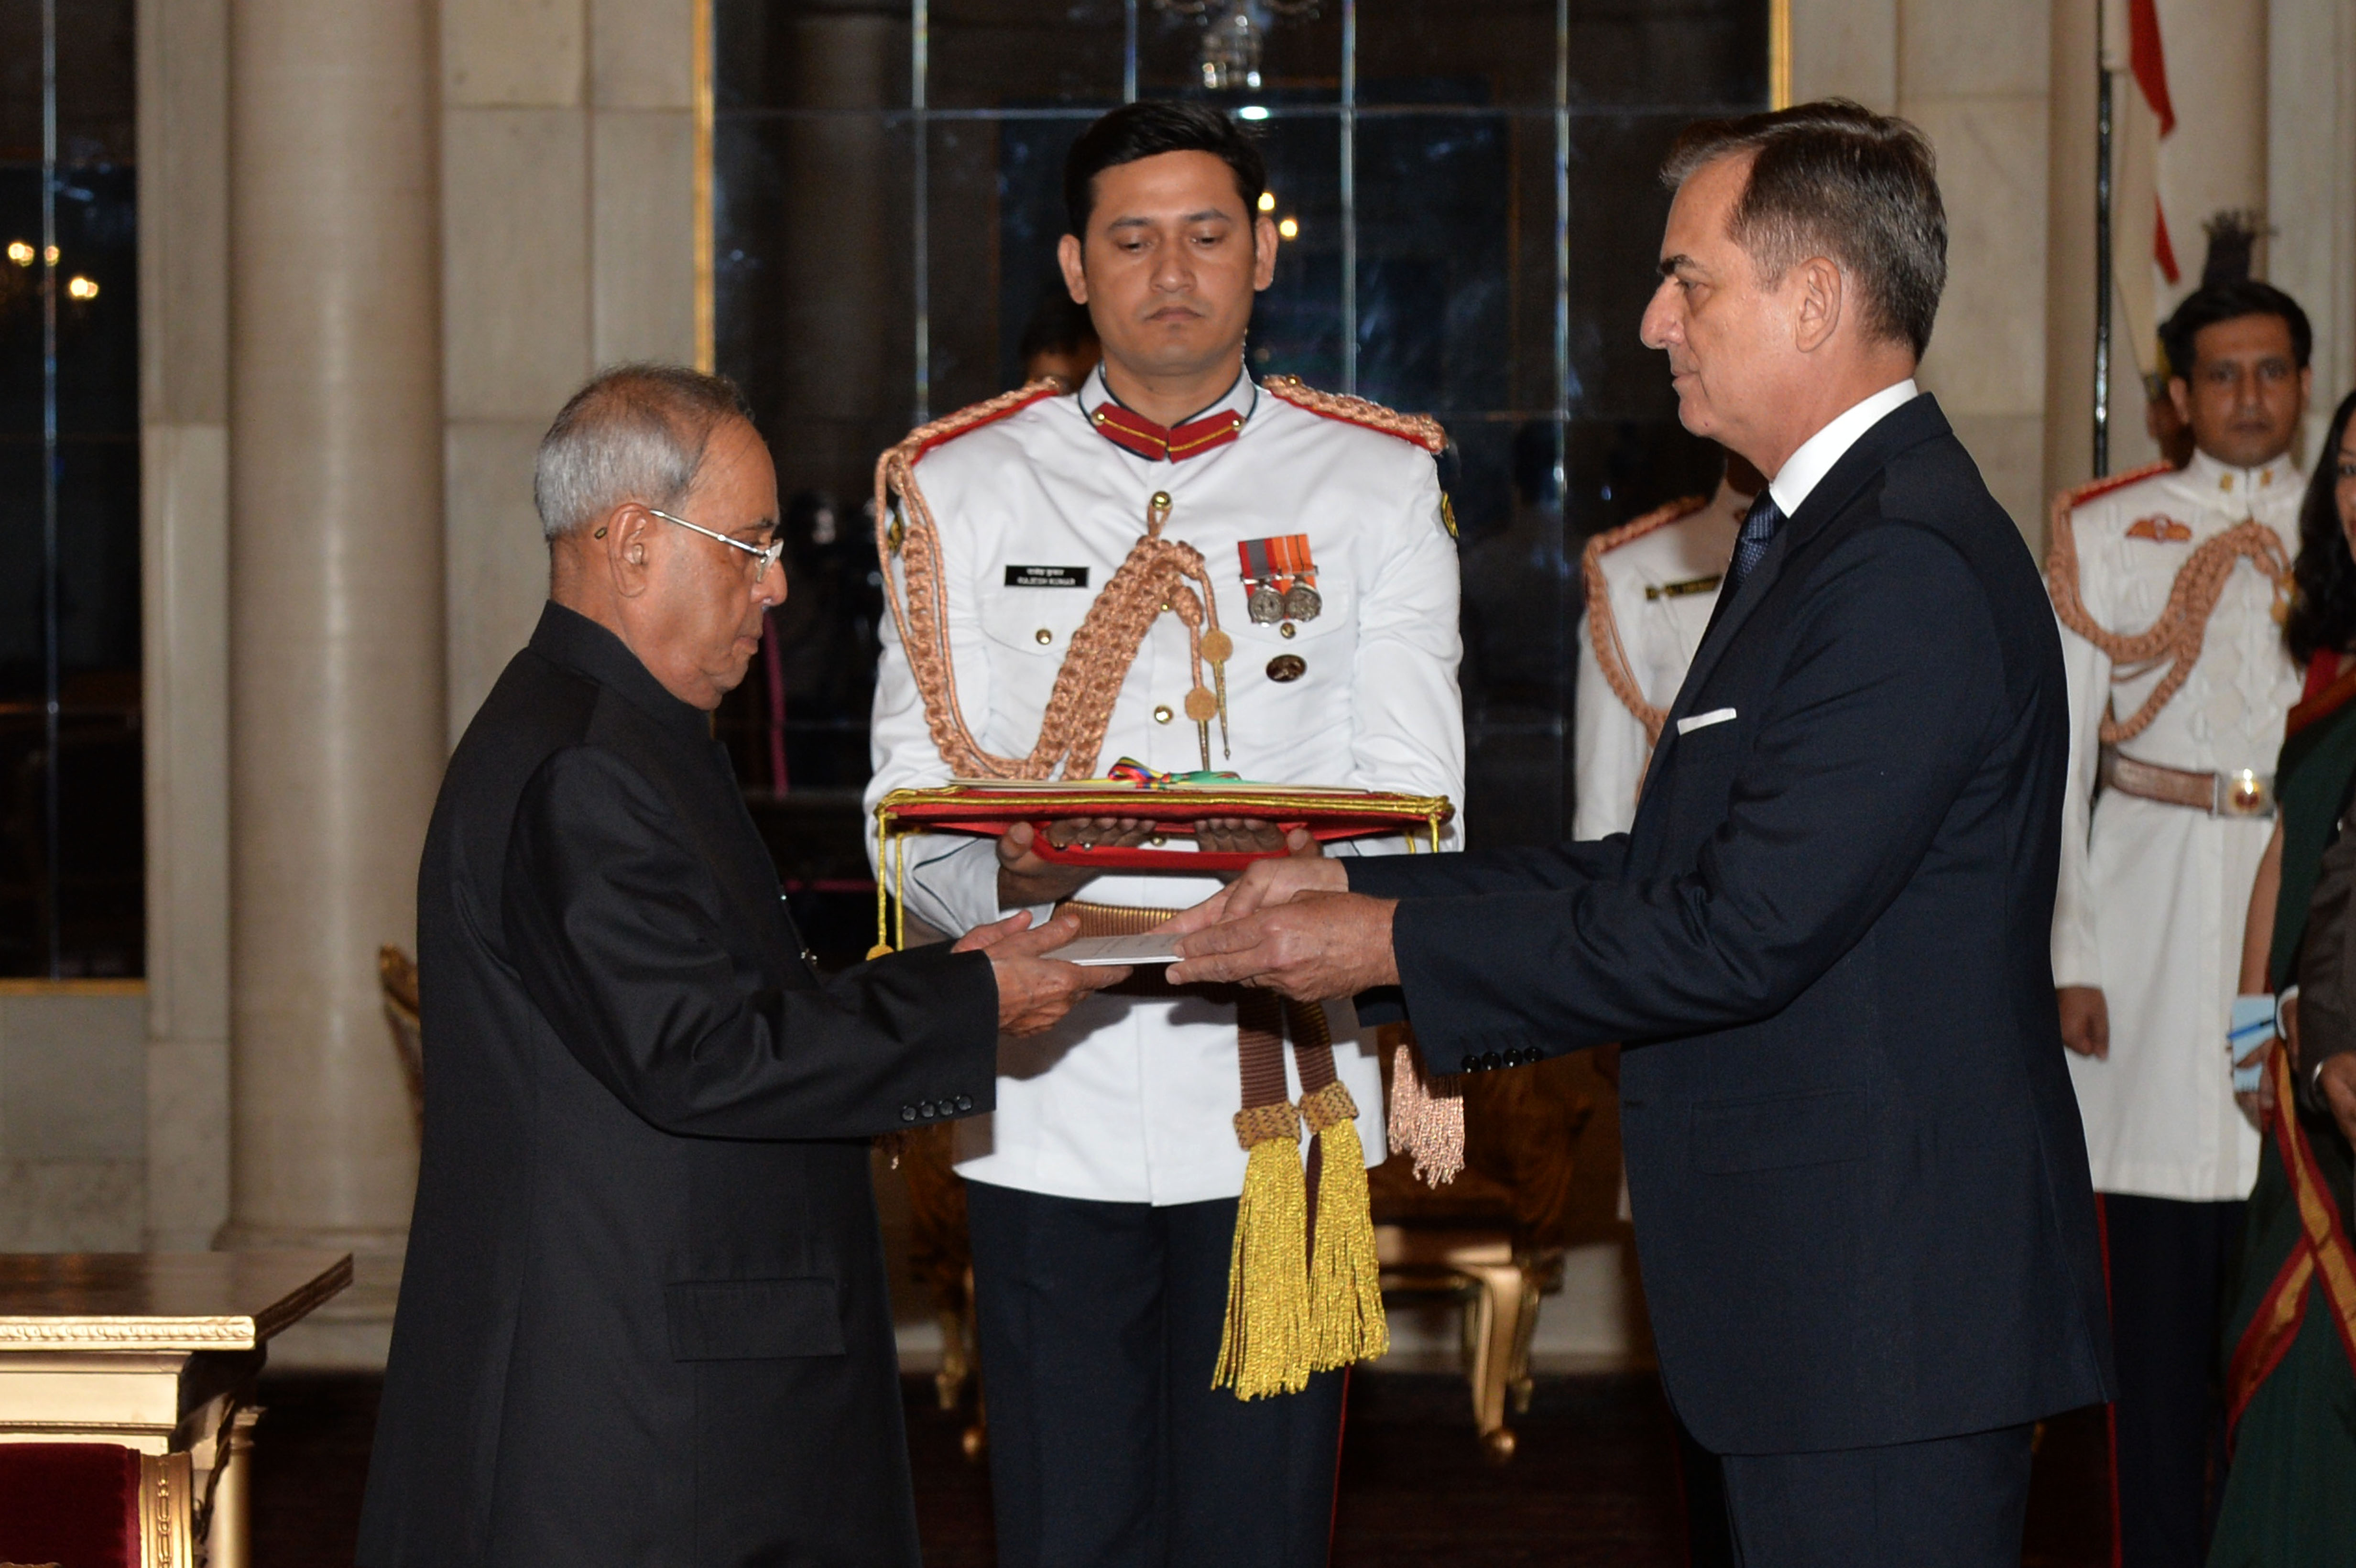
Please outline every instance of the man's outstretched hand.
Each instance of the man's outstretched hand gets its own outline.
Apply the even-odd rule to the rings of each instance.
[[[1075,939],[1080,925],[1076,915],[1066,912],[1033,930],[1028,911],[1018,911],[1014,915],[970,931],[952,947],[958,953],[984,952],[991,961],[998,989],[1000,1031],[1016,1037],[1040,1033],[1063,1018],[1084,994],[1119,983],[1132,973],[1127,966],[1087,967],[1039,956]]]
[[[1398,981],[1390,939],[1395,901],[1348,893],[1346,871],[1335,861],[1297,851],[1285,859],[1258,861],[1220,893],[1175,917],[1162,929],[1178,937],[1175,949],[1183,960],[1167,972],[1172,984],[1226,982],[1254,985],[1307,1002],[1344,996]]]

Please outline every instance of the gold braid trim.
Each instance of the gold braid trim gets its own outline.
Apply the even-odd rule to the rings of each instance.
[[[1312,1133],[1323,1134],[1340,1123],[1354,1122],[1358,1110],[1345,1085],[1337,1079],[1319,1089],[1304,1095],[1300,1104],[1301,1115]]]
[[[1665,710],[1649,704],[1630,669],[1611,603],[1601,557],[1612,550],[1690,516],[1709,504],[1707,496],[1689,496],[1669,502],[1631,522],[1590,538],[1582,553],[1582,566],[1590,643],[1606,685],[1645,729],[1648,745],[1656,744],[1665,720]]]
[[[1240,1147],[1248,1151],[1264,1143],[1281,1139],[1297,1147],[1301,1134],[1301,1116],[1293,1104],[1285,1101],[1278,1101],[1271,1104],[1246,1108],[1237,1112],[1233,1120]]]
[[[1012,413],[1060,389],[1044,379],[920,427],[878,458],[874,481],[875,523],[886,597],[939,754],[956,773],[973,777],[1045,779],[1061,764],[1067,778],[1094,776],[1114,702],[1151,624],[1165,606],[1187,627],[1195,689],[1205,690],[1202,671],[1207,636],[1215,664],[1223,664],[1230,641],[1219,631],[1215,599],[1204,557],[1191,546],[1161,537],[1167,504],[1150,508],[1145,533],[1092,603],[1062,660],[1034,746],[1026,757],[996,756],[981,748],[958,703],[948,628],[948,590],[937,524],[916,478],[915,464],[931,447]],[[898,557],[907,589],[904,596],[889,564]],[[902,507],[896,516],[891,502],[896,493]]]
[[[1420,445],[1436,456],[1445,450],[1449,442],[1442,425],[1427,416],[1404,414],[1370,400],[1348,395],[1325,392],[1310,388],[1294,376],[1283,375],[1269,377],[1261,383],[1264,389],[1285,401],[1321,417],[1359,425]]]
[[[2098,736],[2104,746],[2130,740],[2150,725],[2188,678],[2202,650],[2207,624],[2236,561],[2245,558],[2272,582],[2279,600],[2291,580],[2291,563],[2276,532],[2253,518],[2211,537],[2190,553],[2178,571],[2166,604],[2145,632],[2130,635],[2111,632],[2095,623],[2082,601],[2070,496],[2056,496],[2051,517],[2051,543],[2045,571],[2050,597],[2062,624],[2104,652],[2114,663],[2114,679],[2137,676],[2165,662],[2171,667],[2136,712],[2120,721],[2106,704]]]

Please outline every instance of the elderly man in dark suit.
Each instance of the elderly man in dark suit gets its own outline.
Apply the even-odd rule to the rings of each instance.
[[[1268,861],[1188,918],[1173,981],[1245,980],[1309,997],[1397,987],[1433,1072],[1494,1069],[1622,1040],[1623,1143],[1644,1275],[1665,1385],[1681,1421],[1722,1463],[1737,1560],[1762,1565],[2018,1564],[2034,1421],[2108,1396],[2112,1374],[2087,1158],[2062,1055],[2048,957],[2066,750],[2066,695],[2055,626],[2029,552],[1936,407],[1912,382],[1944,282],[1945,226],[1928,143],[1907,123],[1833,101],[1690,129],[1665,171],[1676,188],[1644,341],[1666,352],[1687,429],[1716,439],[1773,477],[1747,517],[1716,615],[1665,727],[1630,834],[1547,849],[1417,859]]]
[[[1042,959],[1076,922],[1024,932],[1028,916],[823,979],[803,946],[707,714],[744,675],[768,607],[784,598],[774,469],[730,385],[681,368],[635,366],[601,376],[566,405],[541,446],[535,493],[552,550],[552,603],[455,749],[428,835],[418,895],[427,1108],[420,1183],[358,1554],[369,1568],[605,1564],[917,1564],[918,1552],[867,1144],[871,1135],[991,1108],[998,1035],[1045,1029],[1084,991],[1123,976]]]

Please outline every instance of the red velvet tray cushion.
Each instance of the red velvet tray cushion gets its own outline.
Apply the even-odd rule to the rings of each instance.
[[[142,1467],[136,1451],[108,1444],[0,1444],[0,1562],[23,1564],[59,1564],[62,1568],[137,1568],[140,1562],[138,1499]]]
[[[1321,842],[1401,833],[1419,839],[1429,832],[1432,804],[1443,823],[1453,814],[1447,802],[1426,803],[1413,797],[1334,792],[1330,801],[1306,802],[1299,795],[1257,799],[1243,794],[1196,801],[1182,791],[1140,791],[1066,798],[1055,795],[1009,798],[995,792],[945,790],[902,802],[887,796],[884,805],[896,825],[1000,837],[1016,821],[1032,823],[1039,831],[1038,852],[1049,861],[1107,870],[1131,869],[1184,873],[1237,869],[1274,854],[1211,853],[1149,848],[1054,848],[1045,830],[1055,820],[1077,816],[1151,818],[1153,832],[1165,837],[1191,837],[1199,819],[1240,818],[1270,822],[1284,830],[1303,827]]]

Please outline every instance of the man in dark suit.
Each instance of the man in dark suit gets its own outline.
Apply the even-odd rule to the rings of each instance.
[[[632,367],[600,377],[566,405],[541,446],[535,493],[552,549],[552,603],[455,749],[428,835],[418,895],[427,1110],[420,1182],[358,1554],[369,1568],[554,1564],[916,1564],[918,1558],[884,1275],[869,1176],[870,1136],[991,1108],[998,1034],[1044,1029],[1108,975],[1040,958],[1076,922],[1024,932],[1027,917],[822,979],[803,946],[707,714],[744,676],[768,608],[785,597],[772,464],[727,382],[668,367]]]
[[[2047,954],[2068,738],[2057,633],[2029,553],[1937,408],[1912,381],[1944,279],[1944,224],[1929,145],[1912,126],[1836,101],[1690,129],[1665,171],[1676,190],[1644,341],[1666,351],[1687,429],[1719,441],[1773,478],[1748,516],[1718,612],[1665,724],[1630,834],[1547,849],[1417,859],[1267,861],[1187,918],[1173,981],[1244,980],[1312,997],[1397,987],[1433,1072],[1494,1069],[1621,1040],[1624,1147],[1643,1273],[1666,1388],[1681,1421],[1722,1463],[1737,1560],[1760,1565],[2017,1564],[2035,1420],[2107,1397],[2112,1378],[2087,1159],[2062,1057]]]

